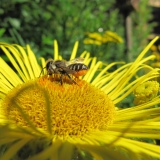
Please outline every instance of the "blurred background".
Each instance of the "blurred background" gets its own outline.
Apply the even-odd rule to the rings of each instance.
[[[105,63],[109,63],[115,61],[130,61],[134,60],[147,43],[156,36],[160,34],[160,0],[88,0],[83,0],[79,1],[71,0],[48,0],[44,1],[40,0],[0,0],[0,42],[15,43],[24,46],[28,43],[34,52],[35,52],[37,57],[42,57],[48,58],[53,57],[53,40],[58,40],[60,54],[66,59],[68,59],[72,50],[75,41],[79,41],[79,48],[78,52],[79,56],[84,50],[90,51],[91,56],[96,56]],[[159,49],[158,45],[153,47],[152,52],[153,52],[159,55]]]

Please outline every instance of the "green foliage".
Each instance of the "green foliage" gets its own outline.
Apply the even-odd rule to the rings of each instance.
[[[148,37],[152,32],[153,28],[156,24],[155,22],[149,23],[149,19],[150,20],[153,18],[151,12],[152,12],[152,8],[148,5],[148,0],[144,1],[140,1],[139,3],[139,7],[137,12],[132,12],[131,17],[132,17],[133,29],[134,32],[133,33],[132,39],[133,43],[131,51],[130,51],[133,55],[133,59],[135,59],[136,58],[138,53],[140,53],[140,52],[148,42]]]
[[[18,43],[22,45],[29,43],[35,50],[38,56],[51,56],[53,52],[52,50],[53,38],[58,40],[61,53],[65,59],[69,55],[72,49],[73,45],[76,40],[80,41],[80,47],[79,52],[81,52],[85,49],[89,49],[91,51],[92,46],[89,47],[85,45],[83,45],[83,41],[85,32],[91,32],[98,31],[99,28],[103,28],[106,30],[112,30],[116,32],[120,29],[116,28],[118,22],[116,22],[118,10],[117,9],[113,10],[112,7],[114,4],[114,0],[107,1],[107,4],[105,0],[90,0],[92,1],[82,0],[79,4],[79,1],[70,0],[52,1],[36,1],[26,0],[22,1],[17,0],[13,0],[9,1],[1,1],[2,9],[0,17],[4,17],[0,19],[1,28],[6,28],[5,36],[13,38],[8,42]],[[96,49],[92,54],[98,56],[99,47],[97,51]],[[104,46],[100,50],[102,53]],[[105,50],[109,50],[107,48],[105,46]],[[107,55],[111,55],[111,53]]]
[[[43,56],[47,59],[53,56],[53,40],[55,39],[58,41],[60,54],[66,59],[68,58],[72,50],[74,44],[77,39],[80,43],[79,46],[78,54],[85,50],[90,51],[92,56],[97,56],[101,60],[105,62],[119,61],[123,60],[127,60],[125,54],[126,48],[125,37],[124,18],[119,9],[116,5],[116,0],[89,0],[91,1],[84,0],[80,1],[68,0],[60,0],[52,1],[54,0],[47,1],[37,0],[33,1],[29,0],[0,0],[0,41],[12,43],[17,43],[21,45],[30,44],[32,48],[38,57]],[[134,22],[133,31],[133,40],[134,42],[131,53],[135,56],[142,49],[145,43],[141,47],[141,42],[146,39],[148,35],[152,28],[151,25],[144,30],[144,27],[149,19],[151,10],[149,9],[145,9],[147,5],[147,2],[141,2],[140,6],[140,12],[133,12],[133,18]],[[124,43],[114,43],[110,42],[100,46],[83,44],[84,37],[86,32],[98,32],[101,31],[109,31],[114,32],[118,35],[124,39]],[[143,31],[143,35],[139,34]]]

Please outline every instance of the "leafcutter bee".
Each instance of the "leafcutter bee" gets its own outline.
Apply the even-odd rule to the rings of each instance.
[[[76,58],[70,61],[58,60],[49,59],[46,63],[46,67],[43,67],[47,69],[47,75],[58,74],[60,74],[60,82],[62,86],[63,82],[63,76],[65,75],[75,84],[77,84],[74,79],[73,80],[71,76],[70,75],[76,76],[74,77],[79,78],[77,77],[81,76],[85,75],[89,68],[88,67],[88,66],[83,63],[84,59],[82,58]]]

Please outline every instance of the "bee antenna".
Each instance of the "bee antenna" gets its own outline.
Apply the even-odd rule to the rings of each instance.
[[[40,78],[40,77],[42,73],[42,71],[47,67],[42,68],[42,69],[38,78]]]

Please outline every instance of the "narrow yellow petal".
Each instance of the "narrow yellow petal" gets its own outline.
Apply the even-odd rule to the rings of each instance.
[[[43,69],[46,65],[45,59],[42,57],[40,57],[41,62],[42,66]]]
[[[63,59],[62,56],[59,55],[58,58],[58,60],[62,60]]]
[[[102,70],[96,77],[93,81],[92,84],[94,85],[98,84],[96,83],[100,81],[99,80],[103,75],[107,73],[108,69],[109,69],[114,66],[118,64],[124,64],[124,62],[115,62],[110,64]]]
[[[1,74],[1,79],[2,79],[6,80],[6,78],[8,82],[5,83],[9,83],[10,82],[13,86],[17,86],[17,85],[22,83],[22,81],[18,76],[11,68],[12,67],[9,67],[5,61],[1,58],[0,57],[0,62],[1,66],[0,64]],[[9,84],[8,86],[10,86]],[[2,78],[3,77],[5,78]]]
[[[34,75],[32,78],[38,77],[39,76],[41,71],[40,68],[40,67],[35,56],[35,55],[32,50],[31,50],[29,45],[27,45],[26,48],[27,48],[28,56],[30,63],[30,64],[32,68],[32,75]]]
[[[43,93],[45,98],[46,108],[47,114],[46,112],[47,116],[46,114],[47,120],[47,128],[49,133],[52,134],[52,127],[51,123],[52,125],[51,111],[50,101],[48,100],[50,100],[49,95],[49,94],[45,89],[38,86],[37,86],[41,91]]]
[[[136,59],[134,63],[137,63],[139,60],[143,58],[143,57],[146,53],[151,47],[159,38],[159,36],[156,36],[145,48],[139,55],[137,59]]]
[[[59,56],[58,49],[58,44],[56,40],[54,40],[54,60],[58,60],[58,54]]]
[[[121,115],[128,114],[129,112],[129,114],[136,111],[140,111],[144,109],[148,109],[150,107],[155,106],[155,105],[160,103],[160,97],[159,96],[146,103],[133,107],[128,108],[121,110],[117,111],[117,115],[118,115],[116,119],[116,120],[120,121],[118,120],[119,118],[122,119],[125,117],[123,116],[119,116]]]
[[[76,41],[71,54],[70,60],[72,60],[76,58],[77,51],[78,49],[78,45],[79,43],[80,42]]]
[[[131,83],[126,87],[122,89],[123,88],[119,89],[119,91],[117,95],[116,96],[116,92],[114,95],[110,95],[110,97],[114,97],[110,99],[114,100],[114,104],[116,104],[126,97],[128,95],[133,92],[135,88],[137,88],[140,84],[150,80],[154,78],[158,77],[159,73],[157,72],[156,74],[156,70],[152,70],[154,71],[151,71],[147,74],[143,76],[138,79],[137,79]],[[123,94],[122,96],[118,98],[119,94],[120,95]],[[155,76],[154,74],[155,72]],[[118,91],[118,88],[117,89]]]
[[[13,45],[18,48],[19,52],[21,53],[20,56],[22,56],[22,59],[24,63],[26,69],[23,70],[24,73],[27,79],[27,80],[31,79],[31,75],[29,74],[32,74],[32,70],[28,57],[26,53],[26,50],[22,47],[18,45]]]
[[[45,70],[46,64],[46,62],[44,58],[42,57],[40,57],[40,60],[42,65],[40,66],[42,66],[41,71],[43,74],[41,75],[45,75],[46,73],[46,68]],[[40,74],[39,76],[41,76]],[[43,70],[43,71],[42,72],[42,70]]]
[[[15,60],[8,50],[3,46],[1,46],[2,49],[13,65],[24,81],[26,80],[26,79],[20,68]],[[21,61],[17,54],[16,55],[17,52],[14,47],[9,47],[9,49],[19,62],[20,61]]]
[[[90,52],[84,51],[83,51],[80,56],[82,58],[84,58],[86,56],[89,58],[91,56],[87,54]],[[89,56],[87,56],[87,55],[88,55]]]
[[[27,70],[28,68],[29,66],[30,68],[30,63],[27,68],[27,63],[26,58],[28,61],[28,58],[24,49],[24,48],[18,45],[13,45],[13,47],[11,45],[9,46],[8,44],[8,48],[12,48],[14,49],[14,50],[13,50],[12,55],[13,53],[17,61],[20,66],[23,73],[25,77],[25,78],[24,82],[25,81],[30,79],[30,77]],[[14,52],[15,49],[16,52],[16,54],[14,54]],[[26,63],[24,63],[25,60]],[[24,79],[23,76],[22,78]]]
[[[84,149],[88,152],[95,158],[97,159],[95,160],[119,160],[117,159],[122,160],[128,160],[126,156],[117,150],[111,147],[107,147],[102,145],[103,146],[89,145],[79,145],[80,148]]]
[[[0,81],[0,86],[1,92],[3,89],[4,92],[2,93],[7,93],[9,91],[13,88],[13,84],[12,86],[10,82],[9,84],[9,80],[8,82],[7,79],[1,74],[0,73],[0,77],[1,83]],[[3,81],[3,82],[2,83],[2,81]]]
[[[86,51],[85,51],[79,56],[82,58],[84,58],[84,65],[85,63],[88,67],[90,62],[91,62],[92,58],[90,58],[90,53]]]
[[[126,69],[123,70],[117,74],[114,74],[118,72],[114,71],[116,72],[112,74],[112,73],[108,75],[109,76],[105,78],[105,82],[104,86],[102,86],[101,90],[102,90],[107,94],[112,93],[116,93],[114,91],[117,86],[119,85],[119,80],[120,82],[122,78],[126,71]],[[119,69],[121,69],[120,67]]]
[[[73,155],[74,147],[74,145],[68,142],[65,142],[62,146],[60,151],[59,152],[59,160],[71,160]]]
[[[100,62],[100,61],[96,63],[96,58],[93,58],[92,62],[91,63],[90,69],[89,70],[83,79],[87,81],[88,82],[92,82],[90,81],[94,78],[93,77],[95,74],[98,68],[101,66],[102,62]]]

